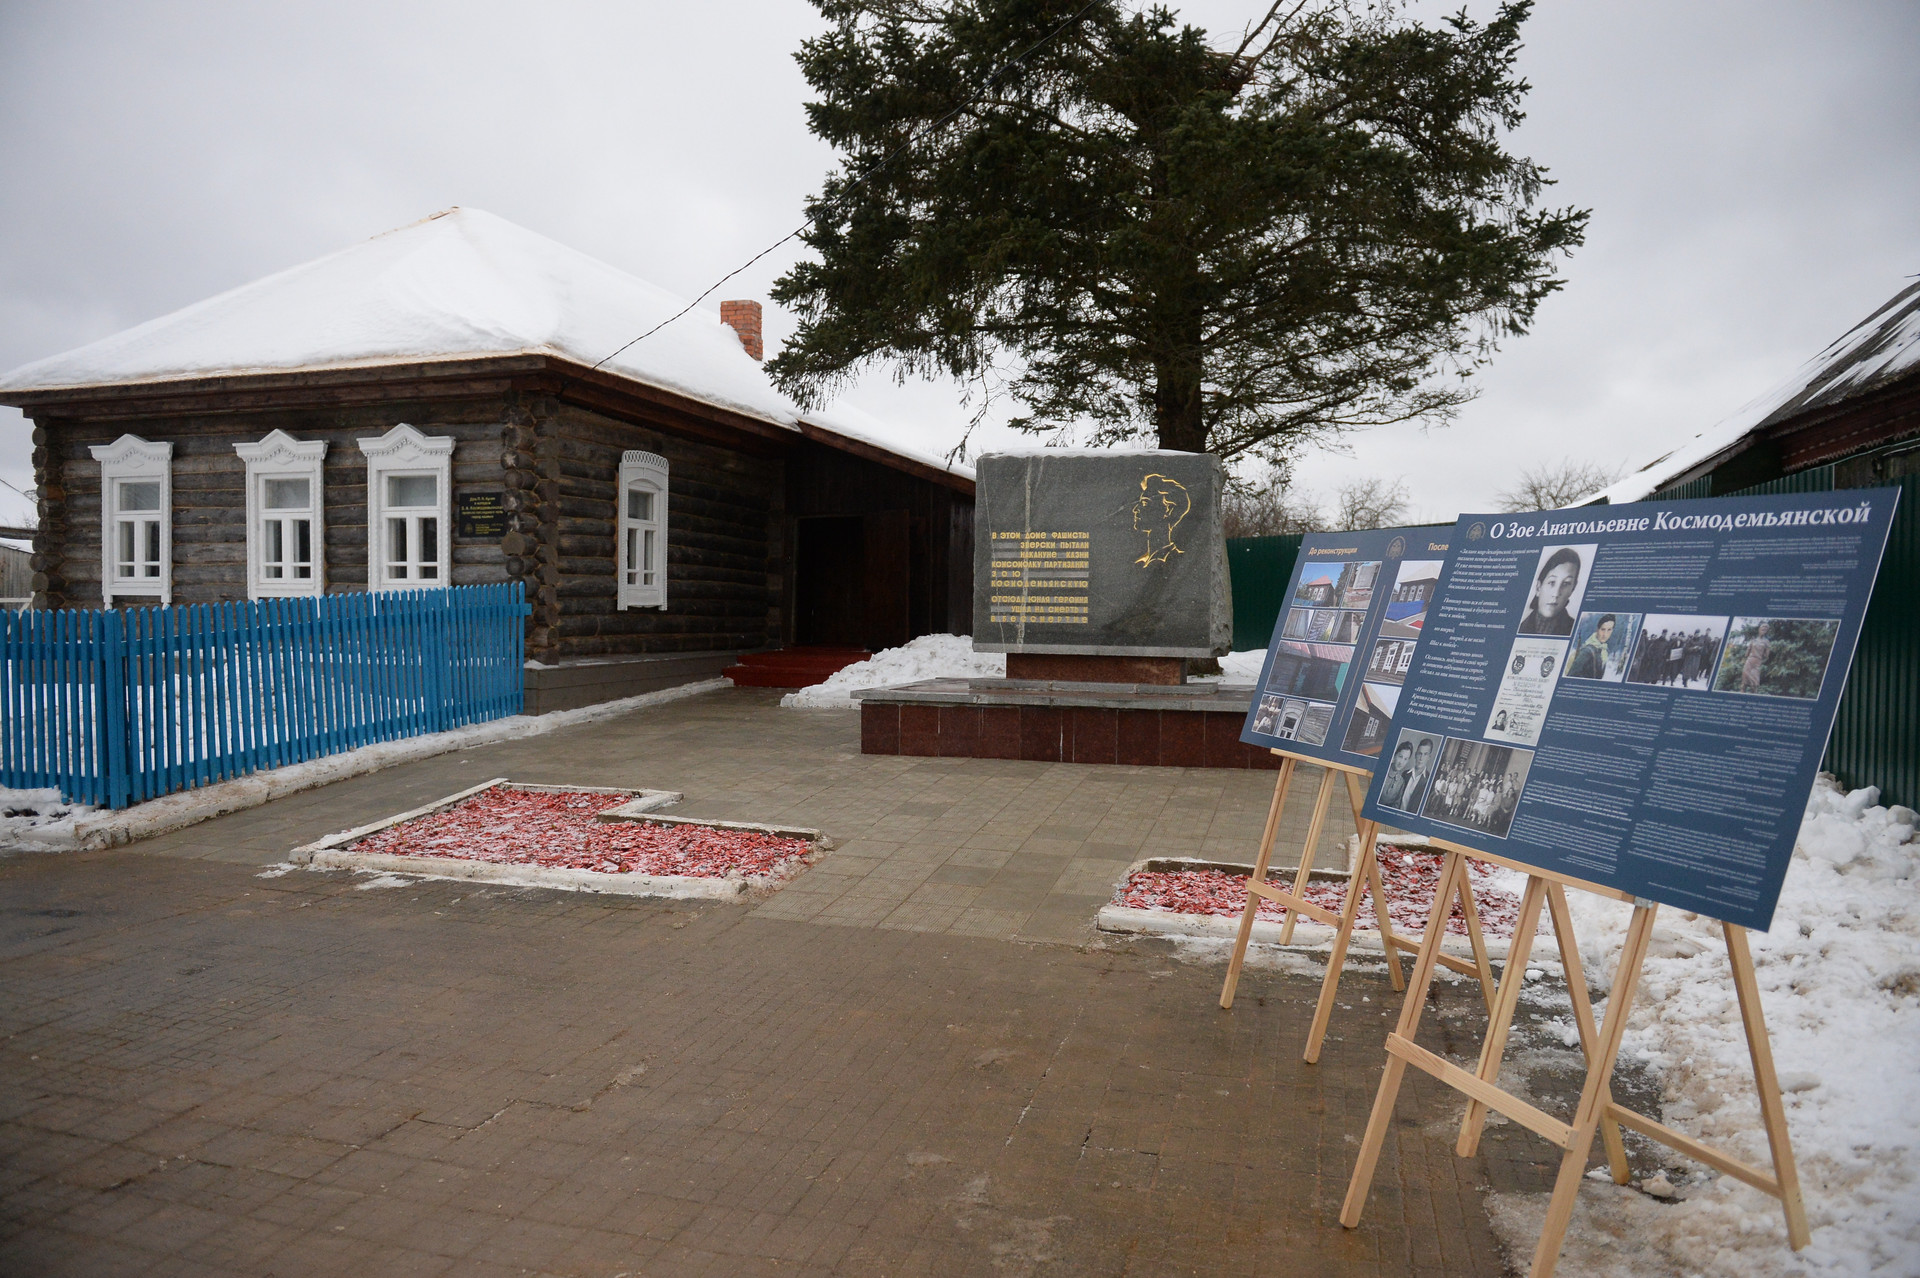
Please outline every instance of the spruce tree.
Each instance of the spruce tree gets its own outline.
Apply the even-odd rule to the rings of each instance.
[[[1467,376],[1559,286],[1553,259],[1582,242],[1585,211],[1537,209],[1546,170],[1503,147],[1528,87],[1513,69],[1528,3],[1509,3],[1484,25],[1460,16],[1428,26],[1381,7],[1311,0],[1275,5],[1225,49],[1162,6],[1136,13],[1115,0],[812,0],[832,26],[796,55],[818,98],[807,106],[811,128],[843,157],[809,205],[805,242],[813,250],[772,291],[802,318],[797,333],[769,368],[786,390],[812,405],[865,365],[891,361],[900,374],[1003,379],[1024,408],[1014,424],[1037,432],[1090,421],[1095,443],[1151,438],[1163,447],[1285,462],[1305,443],[1364,426],[1448,416],[1472,395]]]

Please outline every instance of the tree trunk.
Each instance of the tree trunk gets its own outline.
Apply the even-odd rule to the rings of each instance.
[[[1207,451],[1206,427],[1202,411],[1201,370],[1198,360],[1172,358],[1157,361],[1154,400],[1154,414],[1159,446],[1166,449],[1200,453]]]

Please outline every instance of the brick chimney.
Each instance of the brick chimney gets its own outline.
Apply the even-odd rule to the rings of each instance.
[[[758,301],[746,300],[721,301],[720,315],[723,322],[735,330],[746,352],[757,361],[763,359],[762,322],[762,307]]]

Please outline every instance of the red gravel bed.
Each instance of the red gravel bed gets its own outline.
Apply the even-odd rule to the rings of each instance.
[[[1247,877],[1210,869],[1166,872],[1140,871],[1131,875],[1115,893],[1114,904],[1133,908],[1238,918],[1245,908]],[[1388,911],[1398,933],[1416,937],[1424,930],[1440,874],[1442,855],[1384,846],[1380,850],[1381,871],[1388,898]],[[1470,860],[1469,869],[1484,936],[1510,938],[1518,913],[1519,896],[1495,884],[1498,868]],[[1305,899],[1328,910],[1339,911],[1345,885],[1343,881],[1310,881]],[[1364,890],[1355,929],[1377,930],[1370,889]],[[1279,923],[1285,913],[1277,903],[1261,900],[1255,917]],[[1456,904],[1447,926],[1450,934],[1465,936],[1465,922]],[[1291,870],[1270,875],[1270,880],[1291,886]]]
[[[714,878],[736,873],[750,877],[770,874],[812,850],[808,841],[752,831],[638,821],[597,821],[594,814],[630,800],[630,795],[583,792],[546,792],[494,787],[445,810],[391,826],[353,844],[351,851],[406,856],[443,857],[505,865],[528,865],[599,872]]]

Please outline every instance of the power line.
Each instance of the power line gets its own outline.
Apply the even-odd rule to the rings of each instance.
[[[875,175],[928,134],[936,130],[979,101],[1000,78],[1032,54],[1051,42],[1103,0],[1088,0],[1081,7],[1033,45],[1023,51],[989,76],[976,93],[918,131],[849,184],[842,193],[842,199]],[[680,310],[600,360],[592,368],[596,370],[609,361],[689,313],[727,282],[803,233],[811,223],[807,221],[718,280]]]

